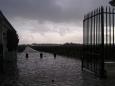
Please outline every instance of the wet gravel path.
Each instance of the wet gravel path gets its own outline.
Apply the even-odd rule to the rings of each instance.
[[[18,60],[19,76],[20,76],[19,79],[21,80],[19,80],[22,85],[27,86],[74,86],[78,85],[76,86],[81,86],[82,82],[81,71],[80,66],[80,62],[79,60],[71,59],[64,57],[60,56],[56,56],[56,58],[55,59],[53,54],[45,53],[43,53],[43,58],[40,58],[40,52],[31,52],[33,53],[29,53],[29,59],[25,58],[25,53],[20,53],[18,56]]]
[[[17,69],[15,73],[7,76],[3,76],[3,82],[0,86],[113,86],[115,85],[115,81],[112,77],[112,79],[106,79],[100,80],[100,79],[93,76],[90,75],[92,74],[84,73],[81,70],[81,62],[82,61],[57,55],[55,59],[53,54],[45,53],[43,51],[43,58],[40,58],[40,52],[34,50],[30,48],[26,48],[24,52],[22,53],[18,53],[17,65]],[[26,58],[26,53],[29,53],[29,58]]]

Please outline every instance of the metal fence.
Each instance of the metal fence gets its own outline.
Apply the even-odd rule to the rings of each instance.
[[[115,9],[113,8],[108,7],[104,8],[105,7],[101,7],[89,13],[84,16],[83,25],[83,47],[84,45],[83,50],[84,54],[82,60],[82,69],[87,69],[96,74],[96,75],[103,76],[105,71],[104,66],[104,61],[105,59],[109,59],[114,58],[115,55],[112,53],[115,51],[114,47],[115,43],[115,37],[113,36],[115,36],[114,32],[115,34],[114,26],[115,28],[114,22],[115,24]]]

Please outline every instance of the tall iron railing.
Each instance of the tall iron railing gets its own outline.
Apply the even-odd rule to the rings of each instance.
[[[115,34],[113,33],[115,33],[114,26],[115,28],[114,22],[115,24],[115,9],[113,8],[108,7],[104,8],[105,7],[101,7],[89,13],[84,16],[83,25],[83,38],[84,54],[82,60],[82,69],[84,68],[89,70],[95,73],[96,75],[103,76],[105,71],[104,66],[104,61],[105,59],[109,59],[114,58],[115,54],[113,52],[115,51],[114,47],[115,43],[115,36],[114,38]]]

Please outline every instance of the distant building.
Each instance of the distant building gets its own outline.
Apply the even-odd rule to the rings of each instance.
[[[16,54],[18,43],[19,41],[18,36],[15,30],[12,26],[8,21],[1,11],[0,12],[0,68],[2,64],[3,67],[6,63],[10,62],[13,63],[11,62],[16,62],[17,54]]]

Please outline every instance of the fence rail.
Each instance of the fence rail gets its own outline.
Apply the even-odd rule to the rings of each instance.
[[[105,69],[104,68],[104,61],[107,57],[108,59],[114,57],[112,56],[113,54],[114,49],[115,51],[114,47],[115,43],[115,29],[114,31],[115,25],[115,9],[113,8],[107,7],[103,8],[105,7],[101,7],[89,13],[84,16],[83,25],[83,39],[84,53],[82,61],[82,68],[85,68],[94,72],[96,75],[103,76],[104,74]]]

